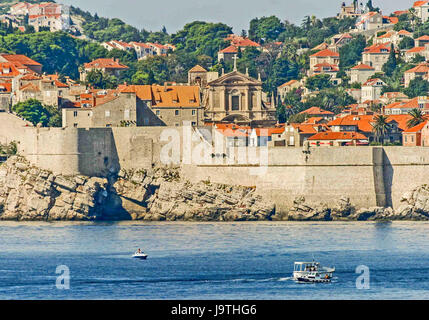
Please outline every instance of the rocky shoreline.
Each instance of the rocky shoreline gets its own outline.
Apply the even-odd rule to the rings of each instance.
[[[79,176],[70,176],[54,175],[50,172],[30,165],[23,157],[13,156],[0,166],[0,220],[27,221],[84,221],[107,220],[182,221],[363,221],[386,220],[429,220],[429,186],[422,186],[405,195],[401,200],[401,206],[395,211],[391,208],[369,208],[355,209],[348,198],[340,198],[335,205],[330,207],[326,204],[308,205],[303,197],[295,199],[294,204],[287,213],[277,212],[275,204],[257,192],[256,188],[216,184],[205,181],[193,184],[180,178],[179,168],[155,168],[150,170],[124,171],[110,175],[106,178]]]

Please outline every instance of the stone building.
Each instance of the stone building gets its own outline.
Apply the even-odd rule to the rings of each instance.
[[[422,20],[423,23],[427,21],[429,18],[429,1],[415,1],[413,7],[415,11],[415,15]]]
[[[365,64],[360,64],[350,69],[351,70],[350,74],[351,78],[351,83],[358,83],[362,84],[364,83],[376,73],[375,68]]]
[[[264,102],[264,94],[262,90],[262,82],[260,79],[256,80],[247,74],[239,73],[235,66],[233,71],[224,75],[213,81],[209,82],[204,90],[203,100],[203,104],[205,108],[205,118],[207,122],[236,122],[242,124],[269,122],[275,123],[276,109],[267,107]]]
[[[383,66],[388,60],[390,55],[391,49],[391,44],[388,43],[384,44],[375,44],[365,48],[362,56],[363,58],[362,63],[370,66],[374,68],[376,72],[381,72]]]
[[[199,126],[203,124],[204,111],[201,105],[200,90],[199,86],[175,85],[169,85],[165,84],[164,86],[156,85],[137,85],[127,86],[125,85],[119,86],[119,91],[124,92],[135,93],[137,97],[137,109],[141,111],[141,125],[146,126],[182,126],[189,123],[193,126]]]
[[[64,108],[62,110],[62,126],[65,127],[86,128],[107,127],[114,127],[137,126],[142,124],[141,114],[142,114],[141,110],[138,110],[135,93],[127,93],[112,92],[111,94],[97,100],[97,102],[94,106],[88,107],[80,106],[82,107]]]
[[[188,85],[194,86],[198,86],[202,88],[206,87],[209,82],[216,80],[219,76],[220,75],[216,72],[209,72],[198,64],[188,71]]]
[[[339,53],[328,49],[325,49],[314,54],[310,56],[310,65],[309,76],[312,76],[316,74],[330,74],[334,78],[336,77],[336,73],[340,70],[338,68],[340,61],[340,57]]]
[[[118,59],[111,58],[111,59],[105,58],[99,59],[93,61],[89,63],[84,64],[84,67],[80,71],[80,81],[85,82],[88,73],[95,70],[99,70],[103,73],[114,76],[119,77],[121,72],[129,68],[128,66],[121,64]]]

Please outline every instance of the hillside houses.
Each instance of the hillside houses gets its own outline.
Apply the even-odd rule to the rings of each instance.
[[[125,51],[135,51],[138,59],[145,59],[152,56],[166,56],[170,50],[173,51],[175,50],[175,46],[168,44],[151,43],[149,42],[145,43],[137,42],[132,42],[128,43],[123,41],[114,40],[106,42],[100,44],[109,51],[111,51],[115,49]]]
[[[119,77],[121,72],[129,68],[127,66],[120,63],[118,59],[112,58],[111,59],[105,58],[101,58],[85,64],[84,65],[80,72],[80,80],[85,83],[88,73],[95,70],[101,71],[102,73],[114,76]]]
[[[316,74],[329,74],[332,78],[336,78],[336,74],[339,70],[338,68],[340,60],[340,56],[339,53],[328,49],[325,49],[314,54],[310,56],[310,65],[309,76],[312,76]]]
[[[10,7],[9,15],[18,21],[20,21],[20,25],[23,26],[26,16],[28,19],[28,25],[33,26],[37,32],[43,27],[51,31],[52,32],[69,30],[71,26],[70,21],[70,9],[68,6],[51,2],[44,2],[37,4],[33,4],[25,2],[20,2]]]
[[[372,67],[378,72],[382,70],[383,65],[387,62],[392,48],[390,43],[383,44],[375,44],[365,48],[363,53],[363,57],[362,61],[363,63]]]
[[[426,22],[429,18],[429,1],[415,1],[413,5],[413,8],[415,11],[416,16],[421,19],[422,22]]]

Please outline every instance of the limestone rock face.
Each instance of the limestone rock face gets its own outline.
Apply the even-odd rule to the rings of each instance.
[[[429,220],[429,185],[425,185],[418,187],[402,196],[401,200],[401,205],[397,209],[394,214],[394,218],[400,220]]]
[[[96,200],[98,194],[102,189],[100,184],[94,184],[98,178],[75,177],[55,176],[48,172],[31,166],[24,158],[15,155],[0,167],[0,220],[23,220],[27,221],[50,220],[94,220],[100,217],[102,213],[101,208],[97,206]]]
[[[151,221],[247,221],[270,220],[275,212],[275,205],[256,193],[254,188],[206,183],[191,184],[180,179],[179,170],[175,169],[156,168],[152,170],[142,170],[131,172],[121,171],[106,178],[78,176],[55,176],[49,172],[33,167],[22,157],[14,156],[0,167],[0,220],[124,220],[128,219]]]

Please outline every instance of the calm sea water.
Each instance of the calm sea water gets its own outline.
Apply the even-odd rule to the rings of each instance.
[[[0,299],[429,299],[429,223],[270,223],[137,223],[133,222],[117,223],[16,223],[2,222],[0,228]],[[298,284],[290,279],[294,261],[312,260],[313,256],[324,265],[337,267],[336,278],[331,284]],[[370,290],[356,290],[356,268],[361,264],[370,268]],[[70,271],[70,290],[58,290],[55,285],[57,276],[56,267],[60,265],[67,265]],[[135,261],[131,256],[138,246],[150,254],[147,261]]]

